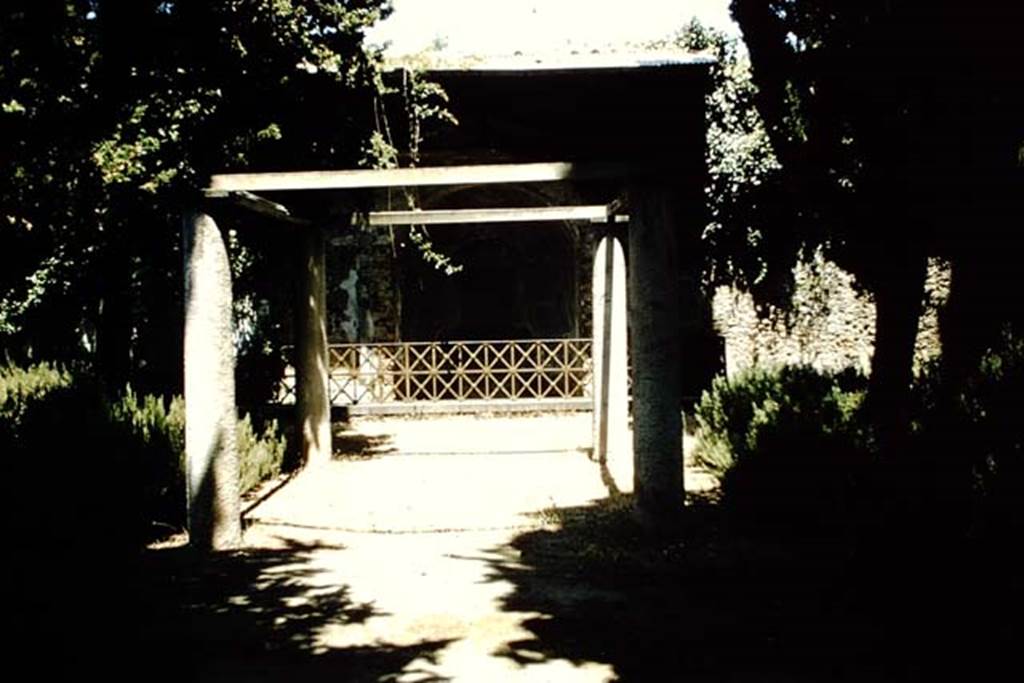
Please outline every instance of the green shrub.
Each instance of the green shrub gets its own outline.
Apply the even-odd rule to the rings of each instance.
[[[184,452],[184,400],[179,396],[175,396],[168,405],[163,398],[147,394],[140,399],[129,386],[123,394],[111,404],[111,415],[113,420],[130,427],[132,433],[146,445],[155,444],[179,453]]]
[[[0,367],[0,443],[9,443],[19,436],[19,427],[29,406],[38,401],[51,391],[68,386],[72,381],[70,373],[65,370],[46,363],[41,363],[26,368],[10,365]]]
[[[764,371],[756,370],[747,372],[735,379],[720,376],[714,379],[710,389],[703,392],[695,412],[699,440],[694,452],[694,459],[701,465],[720,476],[724,475],[732,466],[736,460],[750,450],[749,438],[754,418],[763,412],[762,406],[780,393],[778,376]]]
[[[32,392],[20,392],[21,403],[17,410],[5,413],[3,430],[9,434],[3,454],[5,469],[3,503],[11,508],[6,516],[16,527],[15,534],[20,542],[32,547],[49,543],[65,544],[72,548],[85,542],[98,551],[130,547],[141,541],[147,532],[144,511],[144,477],[133,445],[113,420],[98,383],[87,375],[63,377],[44,390],[40,384]]]
[[[987,351],[964,384],[953,387],[944,386],[939,362],[927,367],[914,388],[914,435],[922,470],[926,470],[938,506],[951,508],[953,495],[959,499],[955,502],[972,506],[973,524],[1001,533],[1017,533],[1024,528],[1024,422],[1020,417],[1021,398],[1024,394],[1024,340],[1007,329],[1000,343]],[[960,485],[969,477],[968,485]]]
[[[158,515],[154,521],[181,528],[185,522],[185,404],[181,396],[175,396],[167,405],[161,397],[148,395],[139,399],[129,387],[123,396],[113,404],[111,413],[114,420],[128,429],[128,436],[147,474],[145,489],[149,501],[151,513]],[[261,433],[256,430],[249,415],[245,415],[236,423],[236,443],[239,465],[239,492],[244,495],[264,481],[280,474],[286,448],[286,439],[278,433],[277,421],[268,422]]]
[[[179,397],[174,397],[168,405],[163,398],[151,395],[140,397],[129,387],[109,405],[109,416],[118,433],[120,447],[139,474],[144,516],[153,524],[173,528],[182,528],[185,524],[184,401]]]
[[[280,474],[286,449],[286,441],[283,435],[279,435],[277,422],[272,420],[265,425],[262,434],[258,434],[254,429],[249,415],[245,415],[237,424],[237,445],[239,461],[241,494],[245,494],[264,481]]]
[[[851,370],[837,374],[823,373],[805,366],[787,366],[773,370],[753,369],[733,378],[719,376],[703,394],[695,412],[699,440],[693,454],[698,463],[720,476],[725,475],[735,463],[762,451],[766,441],[777,439],[779,429],[795,430],[806,435],[819,433],[825,437],[851,440],[864,446],[868,440],[868,433],[860,417],[860,411],[866,392],[866,380]]]
[[[1024,528],[1024,423],[1021,419],[1021,400],[1024,395],[1024,339],[1008,337],[1002,347],[989,352],[983,360],[980,377],[970,391],[972,415],[971,439],[977,446],[975,471],[978,487],[985,500],[988,516],[998,515],[1003,518],[999,523],[1009,525],[1018,531]]]
[[[694,452],[695,460],[721,477],[725,502],[740,522],[797,532],[832,530],[853,520],[865,482],[873,443],[862,410],[867,381],[852,371],[837,374],[823,373],[807,367],[790,366],[772,370],[754,370],[732,379],[719,377],[703,395],[696,409],[698,445]]]
[[[129,387],[118,397],[108,398],[94,379],[86,374],[74,375],[45,363],[27,368],[0,367],[0,450],[5,460],[4,501],[9,507],[8,520],[22,520],[22,538],[51,539],[77,537],[86,527],[114,545],[131,545],[185,525],[185,411],[182,397],[167,400],[153,395],[139,396]],[[272,420],[259,430],[248,415],[236,422],[241,494],[247,492],[261,482],[280,473],[287,443]],[[25,511],[33,511],[30,524],[23,521]]]

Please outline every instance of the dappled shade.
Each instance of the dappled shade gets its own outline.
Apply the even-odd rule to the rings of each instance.
[[[911,680],[954,671],[982,681],[1009,662],[1015,648],[1015,611],[1020,605],[1020,590],[1005,572],[992,571],[994,557],[981,546],[907,546],[897,537],[876,545],[848,545],[840,539],[792,542],[734,533],[714,505],[699,502],[687,508],[684,530],[657,539],[649,536],[626,516],[628,501],[610,502],[561,511],[563,529],[525,532],[512,542],[521,553],[516,563],[493,562],[493,579],[512,582],[516,588],[503,602],[505,610],[538,614],[524,624],[532,636],[509,644],[503,654],[526,668],[554,659],[611,664],[619,680]]]

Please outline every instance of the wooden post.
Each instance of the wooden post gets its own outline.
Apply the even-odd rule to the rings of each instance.
[[[223,549],[235,547],[241,542],[238,458],[236,448],[236,417],[234,371],[235,358],[232,319],[232,289],[229,261],[221,233],[213,218],[206,214],[196,213],[185,217],[183,226],[185,289],[184,380],[186,415],[185,442],[188,525],[191,544],[202,549]]]
[[[301,232],[295,325],[296,404],[299,433],[301,437],[301,456],[303,464],[321,464],[329,461],[332,453],[329,384],[329,358],[326,310],[325,236],[321,227],[311,227]]]
[[[647,526],[658,527],[673,523],[681,513],[684,500],[682,450],[681,387],[681,347],[679,230],[682,213],[677,204],[681,189],[667,177],[634,181],[629,188],[628,283],[629,315],[633,373],[633,430],[635,511],[639,520]]]
[[[592,295],[593,306],[594,409],[593,414],[595,459],[601,464],[606,484],[615,492],[623,492],[633,489],[633,466],[628,439],[628,402],[626,304],[626,273],[622,242],[611,232],[601,239],[595,252]]]

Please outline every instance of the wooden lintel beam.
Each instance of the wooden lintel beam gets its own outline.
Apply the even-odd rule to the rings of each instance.
[[[248,210],[285,222],[296,225],[310,225],[310,221],[294,216],[286,206],[248,191],[232,190],[233,191],[207,192],[207,197],[213,199],[226,199]]]
[[[235,191],[261,192],[266,191],[334,190],[350,190],[401,187],[546,182],[611,178],[622,178],[651,172],[650,164],[607,163],[542,162],[537,163],[382,169],[226,174],[214,175],[205,193],[209,196]]]
[[[469,209],[390,211],[369,212],[367,224],[371,226],[468,224],[487,223],[506,223],[560,221],[585,221],[602,223],[621,218],[610,214],[609,207],[604,205]]]

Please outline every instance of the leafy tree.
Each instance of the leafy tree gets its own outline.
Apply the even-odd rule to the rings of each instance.
[[[942,333],[948,375],[962,375],[972,368],[1008,313],[1017,313],[1008,272],[1006,227],[1020,214],[1018,155],[1022,139],[1021,45],[1017,35],[1023,14],[1017,4],[985,0],[967,5],[946,0],[926,3],[879,0],[849,4],[837,0],[732,0],[732,13],[742,29],[751,60],[755,103],[781,167],[774,230],[791,231],[794,243],[823,244],[831,257],[852,272],[874,294],[878,319],[868,403],[885,447],[895,451],[906,432],[914,339],[920,312],[927,255],[940,254],[952,259],[954,274],[952,301]],[[999,311],[986,304],[999,300]]]
[[[312,168],[353,164],[364,155],[373,125],[373,99],[378,89],[377,56],[362,49],[363,29],[389,10],[385,0],[140,0],[12,0],[0,10],[0,128],[5,144],[0,147],[0,259],[0,345],[13,359],[82,357],[97,362],[105,377],[118,384],[139,371],[165,392],[179,383],[180,258],[178,241],[180,214],[210,173],[220,170]],[[243,235],[232,246],[244,249]]]
[[[791,274],[799,246],[792,231],[777,229],[779,222],[786,219],[779,209],[778,179],[780,167],[753,99],[757,91],[751,77],[749,60],[738,38],[704,25],[695,18],[667,42],[684,50],[709,54],[715,60],[710,69],[712,86],[707,103],[707,159],[709,184],[705,191],[711,217],[703,236],[705,251],[705,283],[709,288],[722,284],[739,286],[754,292],[761,303],[781,302],[789,291],[787,277]]]

